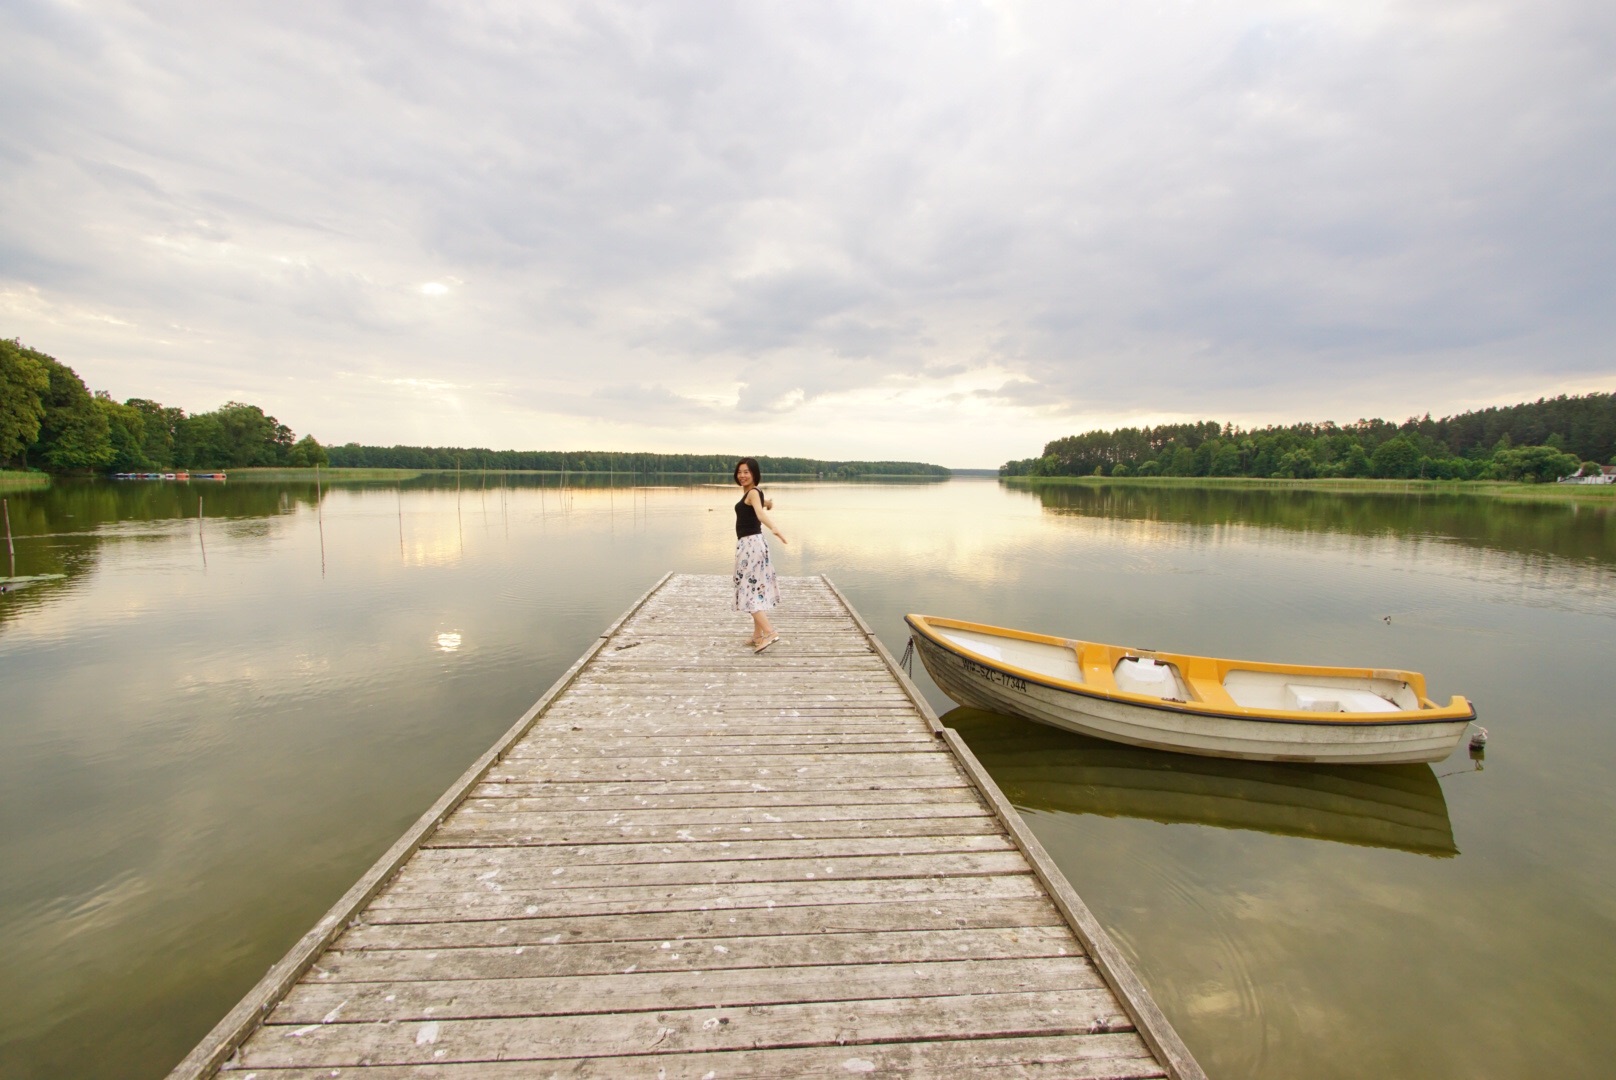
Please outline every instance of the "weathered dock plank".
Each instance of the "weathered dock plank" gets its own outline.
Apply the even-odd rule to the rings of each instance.
[[[1202,1077],[1201,1071],[1095,921],[959,739],[943,729],[854,610],[825,579],[784,581],[779,644],[759,657],[746,648],[747,622],[729,611],[727,578],[670,575],[627,612],[332,910],[173,1073],[175,1079],[251,1070],[266,1080],[339,1075],[374,1080],[408,1077],[777,1077],[818,1074],[923,1077],[1001,1073],[1034,1077]]]
[[[343,940],[344,950],[485,947],[596,942],[691,940],[716,936],[770,937],[783,934],[875,932],[986,927],[1010,928],[1061,925],[1061,916],[1054,906],[1038,897],[990,905],[964,900],[940,900],[928,905],[886,904],[797,906],[713,912],[699,914],[557,916],[495,921],[445,921],[364,925],[351,930]]]
[[[965,995],[985,984],[1016,991],[1047,991],[1078,988],[1097,989],[1106,985],[1086,957],[1059,957],[1004,960],[958,960],[880,965],[823,965],[801,971],[787,984],[770,968],[734,970],[717,980],[693,979],[682,973],[644,973],[492,980],[465,980],[362,984],[300,984],[288,997],[276,1019],[291,1026],[319,1023],[336,1008],[352,1023],[564,1014],[575,1009],[580,996],[611,1010],[654,1011],[664,1008],[737,1008],[811,1000],[825,1002]]]
[[[853,1048],[866,1044],[1038,1035],[1082,1036],[1127,1027],[1130,1023],[1107,988],[920,998],[898,998],[843,1002],[804,1002],[733,1009],[708,1008],[434,1021],[404,1027],[391,1023],[322,1023],[296,1028],[270,1023],[242,1050],[242,1069],[296,1066],[357,1067],[363,1064],[388,1064],[527,1060],[548,1061],[619,1055],[630,1048],[666,1055],[744,1048],[784,1048],[827,1043]]]
[[[424,921],[440,918],[446,905],[453,905],[457,919],[509,919],[544,914],[554,917],[620,912],[641,913],[708,911],[729,912],[759,907],[772,908],[833,903],[847,906],[864,903],[924,903],[947,899],[966,899],[987,904],[1047,895],[1030,869],[1024,873],[988,876],[757,882],[730,884],[705,883],[649,889],[627,886],[552,896],[542,908],[522,894],[507,895],[503,892],[443,890],[393,893],[376,899],[365,912],[369,923]]]
[[[453,1080],[617,1080],[626,1077],[655,1077],[659,1080],[769,1080],[798,1076],[859,1076],[900,1077],[906,1080],[957,1080],[961,1077],[1004,1076],[1074,1080],[1143,1080],[1167,1075],[1151,1056],[1134,1054],[1135,1041],[1130,1036],[1097,1034],[1078,1040],[1067,1038],[1020,1038],[713,1052],[665,1056],[618,1056],[554,1063],[524,1061],[434,1065],[428,1072],[417,1066],[371,1066],[361,1074],[367,1080],[401,1080],[425,1076]],[[273,1080],[330,1080],[330,1069],[299,1069],[273,1072]]]

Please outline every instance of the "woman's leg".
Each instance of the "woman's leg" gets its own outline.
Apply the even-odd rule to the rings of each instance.
[[[770,637],[774,632],[765,612],[760,610],[752,612],[754,623],[753,645],[758,644]]]

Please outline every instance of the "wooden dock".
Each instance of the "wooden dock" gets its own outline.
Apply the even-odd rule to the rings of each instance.
[[[779,644],[759,656],[748,649],[749,620],[730,611],[728,578],[670,574],[637,603],[380,860],[171,1074],[171,1078],[255,1075],[259,1080],[441,1078],[866,1076],[1200,1077],[1204,1075],[1109,939],[956,734],[946,731],[844,597],[825,578],[784,579]]]

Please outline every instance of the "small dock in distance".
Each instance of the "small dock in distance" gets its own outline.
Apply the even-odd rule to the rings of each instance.
[[[753,656],[726,577],[669,574],[640,600],[379,861],[171,1074],[171,1079],[255,1075],[258,1080],[587,1077],[977,1076],[1203,1078],[1203,1074],[1126,962],[957,735],[945,729],[856,612],[826,578],[783,579],[775,647]]]

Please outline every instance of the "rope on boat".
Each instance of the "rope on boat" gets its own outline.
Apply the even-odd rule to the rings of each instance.
[[[913,678],[913,660],[915,649],[915,644],[913,636],[910,636],[905,649],[901,657],[899,662],[911,679]]]

